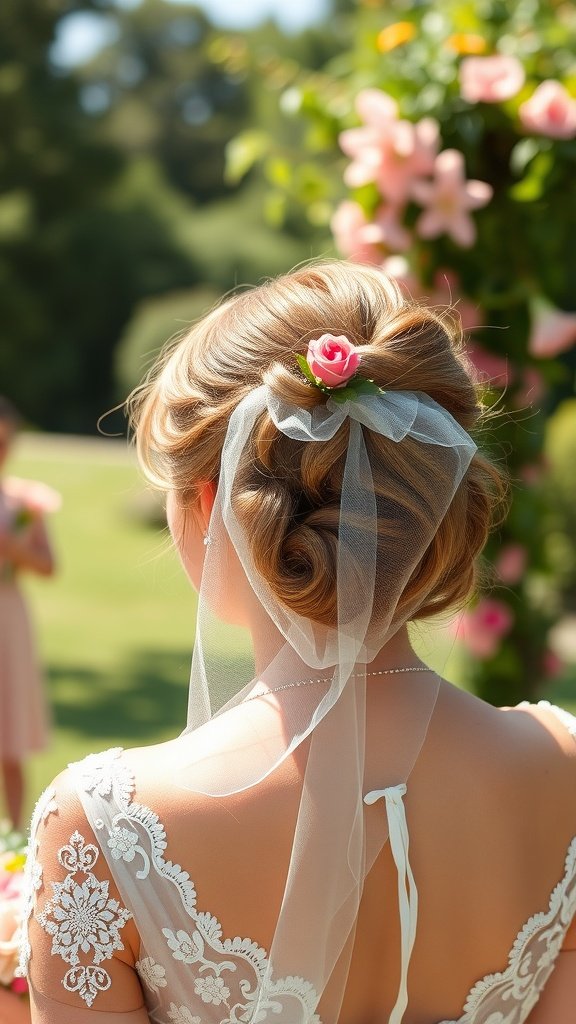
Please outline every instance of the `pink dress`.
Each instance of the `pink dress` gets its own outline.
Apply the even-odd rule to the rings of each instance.
[[[10,564],[0,558],[0,759],[21,761],[30,753],[46,748],[49,736],[48,715],[42,678],[28,610],[18,582],[17,575]],[[2,530],[15,527],[18,516],[22,509],[0,487],[0,526]]]

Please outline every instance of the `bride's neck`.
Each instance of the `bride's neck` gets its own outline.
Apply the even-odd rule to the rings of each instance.
[[[261,614],[251,620],[251,629],[256,675],[260,677],[265,676],[268,684],[275,681],[286,682],[286,672],[291,670],[296,680],[314,672],[298,656],[295,651],[290,651],[283,636],[268,618],[263,623]],[[403,625],[381,649],[372,661],[365,667],[368,673],[398,668],[419,667],[423,664],[414,651],[409,638],[407,626]],[[282,680],[275,680],[274,660],[282,649],[283,653],[279,667],[282,676]],[[315,673],[320,676],[326,674],[326,670],[319,670]]]

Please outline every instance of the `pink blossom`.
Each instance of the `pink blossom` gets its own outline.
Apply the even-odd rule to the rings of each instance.
[[[529,352],[534,356],[540,358],[553,357],[565,351],[569,350],[576,341],[576,313],[568,313],[544,304],[537,304],[532,326],[532,331],[528,345]]]
[[[354,375],[361,361],[361,355],[347,337],[324,334],[318,339],[310,340],[306,358],[312,373],[323,382],[326,386],[336,388],[344,387],[349,379]]]
[[[482,348],[477,342],[467,345],[467,354],[475,370],[478,381],[489,384],[494,387],[506,387],[510,380],[511,370],[509,363],[506,358]]]
[[[410,248],[411,242],[411,237],[409,233],[400,221],[400,212],[395,206],[382,204],[375,212],[374,220],[366,228],[364,233],[367,240],[375,243],[379,243],[391,252],[403,252]]]
[[[397,207],[405,203],[410,194],[412,180],[432,172],[439,142],[439,125],[433,118],[425,118],[415,124],[398,118],[398,106],[390,96],[376,89],[367,89],[358,94],[356,108],[363,123],[362,127],[345,130],[340,134],[339,141],[343,152],[353,160],[344,173],[344,180],[349,187],[354,188],[375,182],[383,196]]]
[[[434,179],[430,181],[414,181],[412,185],[412,193],[417,202],[426,208],[416,222],[416,229],[422,238],[435,238],[444,233],[448,234],[456,244],[463,248],[468,248],[474,243],[477,231],[468,211],[487,205],[493,193],[492,187],[487,183],[476,180],[466,180],[464,176],[464,156],[459,150],[449,149],[439,154],[435,161],[434,170]]]
[[[455,624],[457,636],[462,640],[470,652],[477,657],[484,659],[492,657],[499,649],[501,640],[511,629],[513,622],[513,616],[508,606],[499,600],[482,598],[474,608],[463,613],[460,618]]]
[[[569,139],[576,136],[576,100],[572,98],[562,84],[554,80],[546,80],[539,85],[531,97],[519,107],[519,117],[524,128],[533,133],[556,139]]]
[[[521,63],[515,57],[498,54],[491,56],[470,56],[463,59],[460,66],[460,75],[461,95],[469,103],[485,102],[494,103],[505,101],[515,96],[523,86],[525,79],[525,74]]]
[[[367,235],[371,225],[359,204],[351,200],[345,200],[337,208],[332,218],[331,227],[337,248],[343,256],[360,263],[381,263],[382,254],[376,241],[369,241]]]
[[[527,564],[527,552],[525,547],[518,543],[511,543],[502,548],[495,563],[495,569],[501,581],[506,584],[513,585],[519,582],[523,575]]]

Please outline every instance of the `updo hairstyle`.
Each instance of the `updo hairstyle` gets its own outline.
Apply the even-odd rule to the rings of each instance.
[[[478,390],[469,373],[457,316],[436,312],[405,297],[395,283],[377,268],[335,261],[307,266],[226,300],[167,350],[129,402],[140,461],[151,483],[172,494],[183,507],[195,507],[199,484],[217,480],[222,449],[231,413],[246,394],[264,382],[283,400],[309,410],[327,400],[321,391],[309,385],[297,367],[294,352],[306,354],[308,341],[325,333],[344,335],[362,350],[361,374],[387,390],[423,391],[443,407],[469,432],[477,426],[483,413]],[[320,443],[295,441],[279,432],[266,411],[257,422],[238,469],[233,507],[248,537],[255,566],[286,608],[328,626],[336,621],[335,567],[342,478],[349,430],[347,419],[331,440]],[[417,608],[411,619],[425,618],[468,600],[477,585],[477,558],[495,521],[501,517],[506,490],[503,474],[480,453],[476,453],[446,513],[405,587],[399,607]],[[363,428],[379,508],[378,560],[385,560],[391,545],[409,545],[416,531],[425,530],[431,489],[443,486],[433,446],[407,438],[398,443]]]

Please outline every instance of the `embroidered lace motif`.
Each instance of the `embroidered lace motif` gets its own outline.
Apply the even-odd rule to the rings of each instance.
[[[566,859],[564,877],[551,894],[548,912],[535,914],[524,925],[514,943],[506,970],[486,976],[473,987],[466,1000],[463,1016],[456,1021],[444,1021],[440,1024],[523,1024],[536,1003],[553,969],[567,930],[576,914],[576,836],[571,842]]]
[[[24,872],[24,883],[23,887],[24,897],[21,935],[20,944],[20,961],[15,975],[22,977],[26,976],[29,961],[31,952],[28,931],[28,924],[34,908],[35,899],[43,884],[43,874],[42,867],[37,859],[38,849],[37,833],[40,823],[46,820],[49,814],[57,809],[55,798],[56,794],[53,786],[49,786],[41,795],[37,802],[32,816],[30,828],[30,838],[27,851],[27,857]]]
[[[313,986],[303,978],[294,976],[275,979],[265,950],[248,938],[235,937],[223,938],[221,923],[209,912],[198,910],[195,887],[186,871],[164,857],[167,843],[164,827],[152,810],[133,801],[134,781],[120,757],[119,749],[89,758],[71,767],[85,807],[95,828],[103,833],[101,844],[127,900],[134,888],[155,875],[178,894],[179,911],[177,920],[170,920],[171,891],[162,898],[155,882],[156,901],[167,918],[156,936],[145,935],[146,953],[135,965],[144,987],[150,995],[149,1009],[153,1009],[153,1019],[172,1024],[204,1024],[208,1020],[240,1024],[247,1021],[290,1020],[290,1007],[295,1002],[306,1011],[305,1018],[311,1024],[322,1024],[314,1009],[318,1000]],[[176,982],[171,962],[186,966],[186,1002],[174,1000]],[[183,910],[190,922],[186,928]],[[220,1015],[214,1016],[216,1006]]]
[[[98,881],[92,870],[99,858],[99,850],[94,844],[86,843],[80,832],[74,831],[68,843],[58,850],[58,862],[68,873],[63,882],[52,882],[53,895],[45,904],[43,910],[36,915],[36,920],[52,938],[51,955],[59,955],[70,967],[62,979],[63,987],[71,992],[77,992],[89,1008],[99,992],[107,990],[111,984],[110,975],[100,964],[113,956],[115,950],[124,949],[119,932],[132,915],[114,899],[109,898],[109,881]],[[92,955],[92,964],[86,965],[81,963],[80,954]]]
[[[502,972],[487,975],[473,987],[466,1000],[463,1016],[456,1021],[444,1021],[440,1024],[523,1024],[538,1000],[551,973],[569,927],[576,913],[576,836],[570,844],[566,859],[564,877],[551,894],[548,912],[537,913],[529,919],[518,934],[511,951],[507,968]],[[576,739],[576,717],[547,701],[540,701],[536,706],[553,713]],[[518,708],[534,707],[528,702],[522,702]]]

